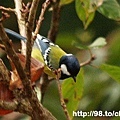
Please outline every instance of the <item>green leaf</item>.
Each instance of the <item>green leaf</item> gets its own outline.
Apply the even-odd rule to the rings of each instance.
[[[83,79],[83,71],[82,68],[78,75],[76,79],[76,84],[73,80],[73,79],[70,78],[66,80],[62,83],[62,93],[67,106],[68,111],[72,119],[73,115],[72,115],[74,110],[75,111],[76,111],[78,107],[82,94],[83,90],[83,82],[84,84]]]
[[[60,4],[61,6],[64,5],[68,4],[74,1],[75,0],[60,0]]]
[[[91,45],[87,46],[86,46],[81,43],[77,41],[73,41],[72,44],[73,45],[77,48],[80,49],[88,49],[95,48],[93,49],[98,48],[105,46],[107,43],[105,38],[101,37],[97,38]]]
[[[89,48],[99,48],[105,46],[107,43],[105,38],[101,37],[97,38],[90,46],[89,44]]]
[[[98,12],[100,12],[100,13],[108,18],[115,20],[118,20],[116,21],[120,20],[120,6],[118,2],[116,1],[118,0],[104,0],[103,4],[99,7]]]
[[[84,45],[83,44],[76,41],[73,41],[72,44],[73,45],[77,48],[80,49],[89,49],[89,47]]]
[[[93,20],[94,16],[95,16],[95,12],[97,8],[97,7],[100,5],[94,2],[96,1],[92,0],[75,0],[75,4],[76,12],[79,18],[83,23],[85,30]],[[94,5],[95,3],[95,7]]]
[[[107,72],[110,76],[112,78],[118,82],[120,83],[120,67],[106,64],[102,64],[100,67],[103,71]]]

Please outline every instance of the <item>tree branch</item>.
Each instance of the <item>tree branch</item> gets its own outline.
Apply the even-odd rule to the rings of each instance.
[[[36,37],[39,32],[39,30],[42,24],[42,22],[44,19],[44,15],[46,10],[50,3],[50,0],[46,0],[43,4],[42,7],[41,12],[39,16],[39,18],[37,22],[35,32],[34,31],[35,35]]]
[[[26,24],[24,16],[21,14],[22,6],[22,0],[14,0],[15,6],[15,13],[17,17],[17,21],[19,29],[19,31],[22,36],[26,37],[26,25],[24,24]],[[24,41],[21,41],[21,47],[22,49],[21,51],[25,56],[26,52],[26,45]]]
[[[31,57],[32,48],[33,42],[32,38],[33,40],[32,33],[33,31],[35,18],[37,9],[39,2],[39,0],[33,0],[32,3],[29,14],[28,18],[28,22],[26,23],[27,31],[26,36],[27,34],[27,40],[26,47],[27,45],[26,54],[26,60],[25,69],[28,74],[29,78],[31,77],[30,74],[31,76],[30,71]]]
[[[71,120],[70,116],[66,107],[66,105],[64,101],[64,98],[63,98],[61,86],[59,78],[59,71],[57,71],[57,76],[56,81],[58,86],[58,90],[60,98],[60,102],[64,112],[66,116],[67,120]]]
[[[82,67],[86,65],[90,65],[92,61],[94,61],[96,59],[95,54],[94,56],[90,50],[89,51],[90,55],[90,59],[89,59],[86,61],[80,64],[81,68]]]
[[[15,9],[3,7],[4,6],[0,6],[0,10],[1,10],[9,12],[14,12],[15,14]]]
[[[53,6],[51,7],[53,7],[52,14],[51,24],[50,29],[48,33],[48,38],[54,42],[55,42],[57,35],[59,27],[60,15],[61,8],[60,4],[60,0],[57,0],[54,4],[53,2]]]

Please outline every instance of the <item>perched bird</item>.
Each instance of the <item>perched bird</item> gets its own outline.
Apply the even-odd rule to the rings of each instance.
[[[50,41],[50,40],[45,37],[44,37],[40,35],[38,33],[35,41],[34,46],[37,46],[37,52],[33,51],[35,52],[33,53],[33,57],[34,57],[39,59],[42,55],[41,61],[44,62],[48,69],[45,70],[47,74],[48,73],[50,75],[47,71],[51,70],[53,74],[55,72],[53,71],[60,69],[61,73],[60,79],[62,80],[67,78],[72,77],[76,83],[76,77],[80,69],[80,65],[78,59],[72,54],[68,54],[63,51],[58,45],[56,45]],[[26,38],[15,32],[9,29],[5,28],[6,33],[14,36],[19,39],[20,39],[24,41],[26,41]],[[38,53],[38,49],[41,52],[39,53]],[[38,54],[37,55],[34,55],[34,54]],[[35,49],[34,47],[33,50]]]

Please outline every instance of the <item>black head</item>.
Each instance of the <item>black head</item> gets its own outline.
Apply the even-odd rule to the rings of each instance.
[[[74,55],[70,54],[65,54],[67,55],[62,56],[59,63],[59,68],[61,68],[61,78],[59,79],[65,79],[71,77],[74,79],[75,82],[75,77],[76,77],[80,69],[80,65],[78,60]]]

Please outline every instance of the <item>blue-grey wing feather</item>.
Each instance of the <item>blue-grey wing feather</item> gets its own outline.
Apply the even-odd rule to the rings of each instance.
[[[44,55],[46,50],[49,48],[49,44],[44,43],[43,41],[37,38],[36,39],[35,41],[42,54]]]
[[[51,50],[51,46],[54,46],[59,47],[57,46],[48,39],[38,34],[36,40],[37,41],[35,41],[43,56],[45,62],[47,66],[51,69],[53,69],[52,65],[51,64],[51,59],[50,54]]]
[[[52,44],[54,47],[54,44],[48,39],[43,36],[42,36],[38,34],[37,33],[37,37],[35,41],[43,55],[45,54],[45,53],[50,47]]]

